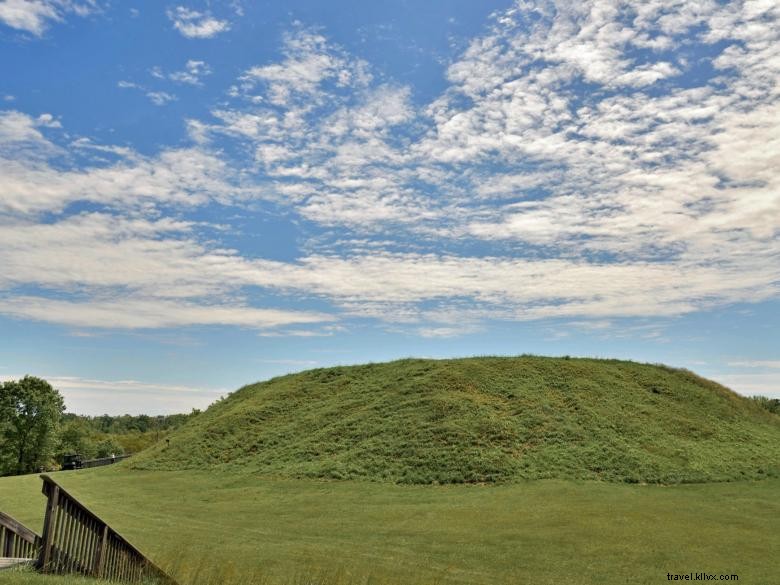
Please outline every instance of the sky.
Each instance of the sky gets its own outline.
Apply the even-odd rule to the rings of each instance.
[[[31,374],[49,380],[64,396],[69,411],[85,414],[170,413],[202,408],[244,384],[303,369],[411,357],[538,354],[620,358],[687,368],[744,394],[780,397],[780,4],[773,0],[519,1],[217,1],[0,0],[0,380]]]

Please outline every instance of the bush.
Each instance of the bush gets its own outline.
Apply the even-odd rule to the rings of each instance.
[[[771,398],[764,396],[753,396],[749,398],[762,408],[771,412],[775,414],[780,414],[780,399],[775,398]]]
[[[113,455],[120,455],[124,453],[124,451],[120,443],[112,437],[108,437],[97,444],[96,455],[99,458],[111,457]]]

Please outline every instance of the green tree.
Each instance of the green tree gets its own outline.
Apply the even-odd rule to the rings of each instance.
[[[20,380],[5,382],[0,387],[0,446],[0,474],[22,474],[36,471],[47,465],[53,456],[57,443],[57,430],[64,408],[63,397],[47,381],[31,376],[26,376]]]
[[[776,414],[780,414],[780,399],[775,398],[771,398],[764,396],[753,396],[749,398],[755,403],[761,407],[771,412]]]
[[[123,454],[124,450],[121,444],[113,437],[109,436],[98,443],[96,447],[96,456],[99,458],[109,457],[112,455],[119,455]]]
[[[96,456],[97,448],[94,433],[85,419],[74,417],[67,417],[62,421],[59,437],[58,459],[67,454],[79,454],[88,459]]]

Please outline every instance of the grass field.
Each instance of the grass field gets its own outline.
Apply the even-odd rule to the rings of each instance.
[[[182,583],[232,584],[271,583],[319,584],[526,583],[537,585],[667,583],[667,573],[702,572],[739,575],[739,583],[776,584],[779,566],[775,553],[780,549],[780,480],[667,486],[547,480],[491,485],[406,486],[365,482],[274,479],[235,473],[136,471],[120,466],[52,475],[143,550],[178,576]],[[37,476],[0,478],[0,508],[39,530],[45,503]],[[0,573],[0,585],[76,585],[80,580],[50,580],[33,574]]]

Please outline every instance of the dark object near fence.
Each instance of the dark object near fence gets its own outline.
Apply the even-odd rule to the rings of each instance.
[[[69,454],[63,456],[62,465],[62,470],[71,470],[94,467],[112,464],[130,457],[133,454],[129,454],[86,460],[83,459],[82,455],[78,454]]]
[[[0,557],[19,559],[33,559],[37,557],[41,542],[41,537],[37,534],[13,518],[0,511]]]
[[[62,470],[70,470],[81,469],[83,466],[83,457],[79,454],[68,454],[63,456],[62,464],[61,466]]]
[[[47,475],[43,475],[43,494],[48,497],[43,532],[37,566],[44,573],[79,573],[104,579],[129,583],[157,582],[163,585],[177,585],[175,581],[114,530],[77,500]]]

